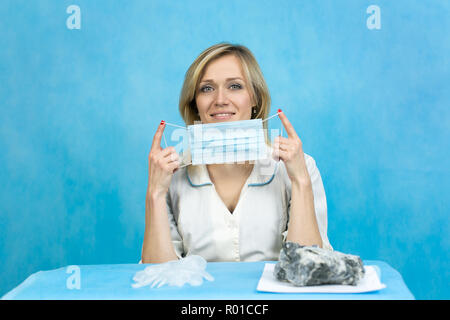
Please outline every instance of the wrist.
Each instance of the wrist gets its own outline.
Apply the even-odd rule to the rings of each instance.
[[[159,190],[147,189],[147,193],[146,196],[147,202],[157,202],[163,200],[165,201],[166,194],[167,192]]]
[[[291,184],[293,188],[296,187],[303,189],[304,188],[313,186],[312,185],[311,180],[309,176],[308,174],[308,176],[296,177],[291,178]]]
[[[160,217],[162,212],[165,211],[166,203],[165,194],[160,193],[156,192],[152,192],[148,191],[147,193],[145,205],[146,229],[151,226],[150,225],[150,220],[152,220],[158,217]]]
[[[307,169],[307,166],[305,161],[301,161],[298,163],[288,172],[291,183],[299,186],[302,187],[306,186],[311,185],[311,179],[309,173]]]

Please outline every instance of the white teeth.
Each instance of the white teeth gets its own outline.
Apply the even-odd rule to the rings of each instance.
[[[225,116],[232,115],[234,114],[228,113],[222,113],[220,114],[215,114],[212,116]]]

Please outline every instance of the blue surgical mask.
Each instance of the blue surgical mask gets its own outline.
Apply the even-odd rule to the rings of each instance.
[[[261,119],[253,119],[251,120],[242,120],[238,121],[190,125],[187,127],[192,161],[192,165],[208,164],[231,163],[263,159],[267,158],[267,148],[263,126]]]
[[[233,163],[247,161],[269,159],[268,148],[265,138],[265,129],[263,129],[263,123],[268,120],[277,116],[278,113],[264,119],[241,120],[239,121],[188,125],[187,127],[169,123],[166,120],[166,125],[181,128],[173,132],[171,137],[171,141],[178,141],[182,137],[182,141],[175,146],[178,153],[180,152],[179,148],[185,150],[189,149],[190,156],[186,157],[180,168],[190,165],[194,165],[220,163]],[[164,132],[163,133],[164,141],[166,148],[168,146]],[[279,130],[275,130],[278,134]]]

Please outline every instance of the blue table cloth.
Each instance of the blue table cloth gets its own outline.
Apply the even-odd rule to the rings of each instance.
[[[375,292],[352,294],[330,294],[318,293],[310,294],[257,292],[256,288],[263,271],[266,262],[208,262],[206,270],[215,278],[212,282],[205,280],[202,285],[197,287],[186,284],[182,287],[165,286],[158,288],[151,288],[147,286],[139,288],[132,288],[133,277],[136,272],[145,269],[146,264],[83,265],[78,266],[79,270],[80,288],[67,288],[67,279],[72,275],[70,269],[66,267],[48,271],[40,271],[29,276],[25,281],[2,297],[2,299],[30,300],[45,299],[63,300],[68,299],[140,299],[163,300],[270,300],[310,299],[358,299],[409,300],[414,298],[404,282],[400,273],[383,261],[362,261],[366,265],[373,265],[378,266],[382,283],[386,284],[386,288]],[[271,264],[276,261],[266,261]]]

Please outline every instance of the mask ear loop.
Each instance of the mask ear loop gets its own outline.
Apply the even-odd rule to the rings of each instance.
[[[277,112],[277,113],[267,118],[262,120],[262,122],[264,122],[274,117],[278,116],[279,112]]]
[[[277,112],[277,113],[267,118],[262,120],[262,122],[264,122],[279,115],[280,112]],[[281,135],[283,138],[283,124],[281,127]]]
[[[163,133],[163,137],[166,149],[168,146],[164,132]]]
[[[187,128],[182,126],[166,122],[165,121],[166,125],[167,125],[180,128],[187,130]],[[190,163],[179,166],[179,168],[182,168],[192,164],[192,162],[190,162]],[[167,144],[164,132],[163,131],[163,136],[166,147],[166,149],[168,145]]]
[[[280,112],[277,112],[277,113],[261,121],[264,122],[279,115]],[[281,131],[280,129],[281,133],[281,137],[283,137],[283,125],[281,125]]]

